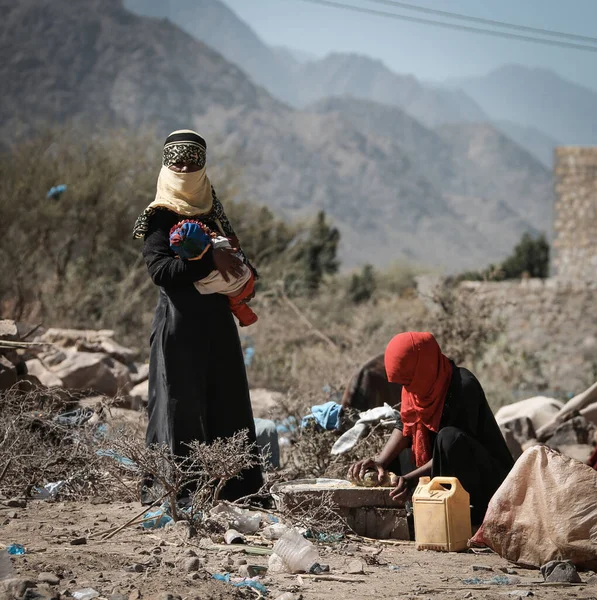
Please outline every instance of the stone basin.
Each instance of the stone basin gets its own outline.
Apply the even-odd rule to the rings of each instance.
[[[357,486],[348,481],[329,479],[311,479],[307,480],[299,480],[273,485],[271,492],[278,509],[292,512],[294,507],[316,506],[327,496],[336,507],[341,516],[346,519],[349,528],[359,535],[376,539],[387,539],[410,540],[406,510],[398,508],[389,496],[390,488]]]

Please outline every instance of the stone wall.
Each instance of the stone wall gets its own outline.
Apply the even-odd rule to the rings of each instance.
[[[581,281],[597,281],[597,147],[561,147],[556,149],[555,166],[555,189],[556,197],[554,215],[554,256],[553,265],[555,274],[558,278]]]
[[[463,282],[459,287],[459,293],[489,303],[494,307],[495,315],[503,320],[505,327],[502,338],[484,359],[486,363],[483,369],[485,375],[500,379],[520,391],[522,398],[539,392],[564,398],[582,391],[597,379],[597,282],[566,281],[558,278],[551,278],[546,280],[534,279],[503,282]]]

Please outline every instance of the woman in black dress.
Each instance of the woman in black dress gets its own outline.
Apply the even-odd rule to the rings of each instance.
[[[199,261],[178,260],[169,247],[169,234],[172,227],[181,220],[191,218],[202,222],[231,239],[231,244],[238,248],[238,241],[205,172],[206,156],[206,142],[195,131],[183,130],[169,134],[164,147],[163,164],[158,181],[156,198],[136,221],[134,237],[144,239],[143,254],[152,280],[159,287],[159,297],[150,339],[150,359],[147,444],[166,444],[176,456],[184,456],[188,450],[186,444],[195,440],[210,443],[219,438],[227,438],[242,430],[248,430],[250,442],[255,443],[255,429],[243,356],[237,329],[226,296],[219,294],[201,295],[192,284],[216,269],[226,278],[239,273],[240,261],[230,249],[210,249]],[[241,478],[229,482],[222,494],[223,499],[233,500],[258,492],[263,482],[260,467],[244,471]]]
[[[399,505],[409,499],[421,476],[456,476],[469,494],[472,507],[471,516],[474,525],[482,522],[490,499],[509,473],[514,462],[488,403],[481,385],[472,373],[465,368],[457,366],[442,353],[436,340],[430,333],[408,332],[395,336],[389,343],[385,353],[385,365],[388,381],[402,385],[400,414],[394,432],[379,456],[357,462],[349,469],[349,478],[360,480],[369,469],[375,469],[382,478],[386,470],[396,470],[398,457],[405,450],[412,449],[416,468],[399,479],[397,487],[389,494]]]

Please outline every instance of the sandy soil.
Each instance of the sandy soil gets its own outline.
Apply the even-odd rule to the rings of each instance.
[[[122,524],[141,510],[139,504],[57,503],[32,501],[24,508],[0,507],[0,544],[20,543],[27,548],[26,554],[11,559],[16,576],[39,582],[41,573],[50,573],[59,577],[59,583],[37,585],[42,598],[50,598],[58,592],[67,595],[83,588],[93,587],[105,598],[146,599],[165,600],[168,596],[192,599],[257,598],[257,593],[249,589],[239,590],[210,578],[213,573],[235,572],[244,560],[253,565],[267,565],[267,556],[246,555],[243,547],[213,548],[210,540],[198,538],[188,539],[184,526],[147,532],[140,528],[126,529],[110,540],[88,539],[84,545],[71,545],[72,540]],[[286,591],[306,600],[379,598],[398,599],[416,598],[420,600],[442,598],[499,599],[529,597],[540,599],[571,598],[577,600],[597,599],[597,585],[551,586],[540,585],[540,572],[516,568],[494,554],[446,554],[416,551],[411,543],[395,545],[348,541],[321,549],[322,562],[330,565],[332,576],[347,578],[349,582],[329,581],[324,577],[285,575],[265,576],[263,580],[273,600]],[[504,573],[502,569],[513,569],[520,581],[512,585],[467,585],[462,581],[467,578],[478,577],[484,580]],[[188,572],[189,562],[195,555],[200,559],[199,571]],[[354,574],[354,561],[360,561],[364,567],[364,574]],[[585,583],[594,573],[583,573]]]

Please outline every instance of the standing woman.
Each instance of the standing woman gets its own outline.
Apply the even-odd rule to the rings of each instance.
[[[242,263],[231,249],[211,249],[199,260],[179,260],[170,248],[169,234],[172,227],[181,220],[191,218],[199,221],[230,239],[232,246],[238,247],[238,241],[206,174],[206,142],[198,133],[188,130],[179,130],[169,135],[164,145],[163,164],[158,178],[156,198],[137,219],[133,233],[135,238],[144,238],[143,255],[152,279],[160,291],[150,339],[150,359],[147,444],[166,444],[175,455],[184,456],[188,451],[186,444],[195,440],[210,443],[219,438],[227,438],[242,430],[248,430],[250,443],[256,442],[255,429],[243,356],[237,329],[226,296],[221,294],[201,295],[193,284],[216,269],[227,279],[231,275],[238,275]],[[257,465],[226,485],[222,495],[224,499],[233,500],[256,493],[263,484],[261,469]]]

